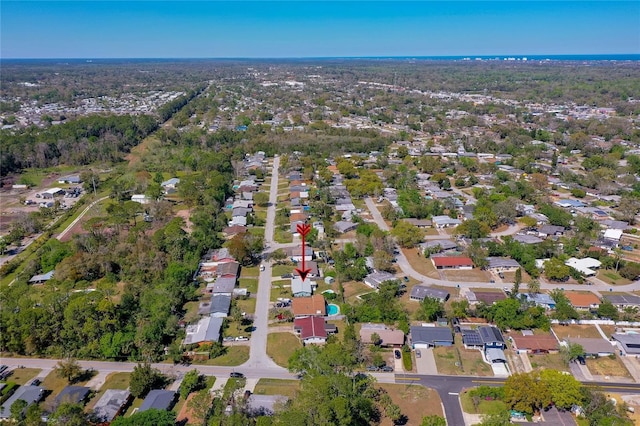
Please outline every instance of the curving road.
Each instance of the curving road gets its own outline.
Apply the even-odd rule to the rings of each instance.
[[[481,282],[454,282],[447,280],[436,279],[421,274],[414,270],[408,261],[401,249],[397,257],[397,264],[405,275],[413,278],[426,284],[448,287],[467,288],[499,288],[498,284],[489,283],[485,281]],[[542,289],[553,289],[562,288],[566,290],[574,290],[591,291],[595,293],[605,294],[613,289],[620,292],[640,290],[640,280],[634,282],[630,284],[612,287],[612,286],[596,278],[589,278],[593,284],[588,286],[583,284],[561,284],[551,283],[543,279],[539,279]],[[371,198],[366,198],[365,202],[372,215],[374,221],[382,230],[389,231],[389,227],[384,220],[378,209]],[[518,225],[512,225],[509,229],[493,235],[511,235],[508,233],[516,233],[518,229]],[[527,283],[522,283],[520,288],[525,288]],[[513,283],[503,282],[502,285],[510,285]]]

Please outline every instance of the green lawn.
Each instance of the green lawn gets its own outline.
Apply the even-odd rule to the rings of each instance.
[[[242,267],[241,269],[240,278],[256,278],[258,277],[260,272],[258,266],[255,266],[251,267]]]
[[[268,379],[263,378],[259,380],[255,388],[254,393],[260,395],[283,395],[291,398],[295,397],[300,388],[300,382],[296,380]]]
[[[42,370],[34,368],[17,368],[13,370],[12,374],[8,377],[9,381],[14,382],[19,385],[24,385],[32,379],[36,377]]]
[[[267,354],[279,365],[286,368],[288,365],[288,361],[295,350],[302,347],[300,339],[291,333],[287,332],[280,333],[272,333],[268,334],[267,343]]]
[[[249,346],[228,346],[226,354],[216,358],[212,359],[206,361],[205,364],[209,365],[226,366],[237,366],[242,364],[249,359]]]
[[[288,285],[291,283],[287,281],[277,281],[273,283],[271,290],[270,301],[275,302],[279,298],[292,298],[292,295],[290,287],[284,287],[284,285]],[[278,283],[282,283],[283,285],[281,288]]]
[[[293,234],[290,233],[288,229],[284,230],[278,227],[276,227],[274,231],[274,240],[279,243],[291,243],[293,240]]]
[[[264,236],[265,230],[265,228],[263,227],[249,227],[248,230],[249,233],[255,236]]]
[[[237,304],[240,309],[248,314],[252,314],[255,312],[256,304],[256,298],[252,297],[247,298],[249,299],[237,299]]]
[[[239,281],[239,287],[243,288],[247,288],[247,289],[250,294],[254,294],[257,293],[258,287],[258,279],[254,278],[240,278]]]
[[[478,405],[477,410],[473,403],[472,399],[467,391],[465,391],[460,394],[460,400],[463,411],[472,414],[495,414],[503,412],[507,410],[507,406],[504,402],[497,400],[480,400]]]
[[[272,268],[272,276],[275,277],[279,277],[287,273],[292,273],[294,269],[294,265],[274,265]]]

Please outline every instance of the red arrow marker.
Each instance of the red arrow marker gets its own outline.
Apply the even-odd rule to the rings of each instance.
[[[296,227],[297,232],[302,236],[302,268],[296,268],[295,270],[300,276],[303,282],[305,280],[309,272],[311,272],[311,269],[305,269],[305,239],[306,235],[310,232],[310,228],[311,228],[309,224],[298,224]]]

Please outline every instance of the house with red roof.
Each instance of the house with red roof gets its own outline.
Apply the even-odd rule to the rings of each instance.
[[[300,339],[302,340],[304,344],[322,344],[326,343],[327,336],[327,332],[325,328],[325,320],[323,317],[315,316],[309,316],[307,317],[294,319],[294,331],[299,334]]]
[[[465,270],[469,270],[473,269],[473,262],[471,258],[463,256],[438,256],[436,257],[431,257],[432,263],[436,269],[448,269]]]

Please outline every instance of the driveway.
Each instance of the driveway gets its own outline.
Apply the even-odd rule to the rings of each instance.
[[[415,359],[416,363],[416,367],[418,374],[433,375],[437,375],[438,373],[436,364],[435,359],[432,348],[427,349],[419,349],[422,357],[418,358],[417,355]]]

